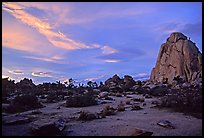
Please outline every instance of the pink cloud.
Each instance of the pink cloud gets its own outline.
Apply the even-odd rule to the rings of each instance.
[[[101,46],[102,53],[105,54],[110,54],[117,53],[119,51],[115,49],[110,47],[111,46],[103,46],[102,48]]]
[[[89,46],[83,43],[79,42],[78,42],[67,37],[63,33],[58,31],[54,31],[53,25],[52,27],[50,24],[50,23],[44,21],[30,14],[25,11],[24,10],[25,7],[20,4],[16,3],[3,3],[3,10],[4,10],[8,12],[12,15],[18,20],[25,24],[34,28],[41,34],[46,37],[49,42],[54,46],[68,50],[72,50],[86,48],[91,48],[91,46]],[[22,10],[16,10],[16,8],[20,8]]]
[[[104,60],[104,62],[112,63],[116,63],[122,61],[120,60],[106,59],[108,60]]]

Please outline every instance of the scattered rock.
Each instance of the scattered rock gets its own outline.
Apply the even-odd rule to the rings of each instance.
[[[56,121],[47,119],[43,119],[39,120],[36,121],[31,124],[31,130],[32,134],[39,136],[53,136],[60,135],[63,130],[66,126],[66,120],[61,118],[57,120]]]
[[[138,102],[136,101],[140,102],[144,102],[146,100],[143,98],[134,98],[131,100]]]
[[[123,127],[121,128],[119,128],[119,132],[118,135],[121,136],[150,136],[154,133],[149,131],[148,131],[137,128],[133,128]]]
[[[153,97],[147,94],[145,94],[145,98],[151,98]]]
[[[157,124],[157,125],[167,128],[175,129],[175,128],[171,122],[167,120],[160,120]]]
[[[122,94],[120,93],[116,93],[116,97],[122,97]]]
[[[100,92],[99,94],[99,98],[103,98],[108,96],[108,92]]]
[[[115,111],[117,110],[115,109],[109,105],[106,105],[100,113],[102,116],[102,117],[107,116],[114,115],[117,113]]]
[[[131,105],[131,100],[127,100],[126,103],[127,105]]]
[[[23,124],[31,122],[31,120],[29,118],[21,116],[5,116],[7,117],[3,117],[3,123],[7,125],[14,125]]]
[[[120,103],[117,108],[118,111],[125,111],[125,108],[123,102],[120,102]]]
[[[139,110],[144,109],[139,106],[140,105],[133,104],[132,107],[131,111],[132,110]]]
[[[105,100],[115,100],[113,98],[109,97],[105,97]]]
[[[88,121],[95,119],[98,119],[98,116],[96,114],[88,112],[82,111],[80,114],[79,119],[78,117],[79,120]]]

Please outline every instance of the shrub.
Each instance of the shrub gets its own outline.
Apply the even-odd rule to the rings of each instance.
[[[94,119],[98,119],[98,118],[97,114],[92,113],[83,111],[80,113],[80,115],[78,119],[80,120],[89,121]]]
[[[47,101],[48,103],[52,103],[56,101],[55,100],[59,97],[54,93],[49,93],[49,95],[47,97]]]
[[[88,93],[81,95],[77,95],[72,97],[68,97],[66,103],[66,107],[84,107],[94,105],[98,104],[97,103],[97,102],[95,98],[96,98],[96,96],[89,92]]]
[[[21,95],[23,96],[19,96],[15,97],[15,98],[9,106],[6,112],[10,113],[14,113],[26,111],[35,109],[43,107],[43,105],[39,102],[38,101],[37,97],[34,95]]]
[[[125,111],[125,108],[123,102],[121,101],[117,108],[118,111]]]
[[[131,100],[127,100],[126,103],[127,105],[131,105]]]
[[[102,117],[113,115],[117,114],[116,113],[114,108],[109,105],[106,105],[101,112]]]

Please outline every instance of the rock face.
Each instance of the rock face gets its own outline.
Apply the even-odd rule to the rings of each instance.
[[[170,36],[165,43],[161,45],[160,51],[156,62],[156,66],[153,68],[151,73],[150,80],[154,82],[166,82],[171,84],[173,81],[174,77],[180,76],[179,77],[183,78],[183,80],[188,82],[192,82],[199,79],[201,80],[202,78],[202,55],[201,53],[196,46],[192,41],[187,39],[187,38],[184,34],[177,32],[173,32]]]

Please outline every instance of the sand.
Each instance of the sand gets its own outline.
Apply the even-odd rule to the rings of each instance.
[[[121,100],[125,103],[129,98],[124,97],[113,97],[116,101],[111,101],[105,100],[113,103],[109,103],[92,106],[80,108],[67,108],[61,105],[66,102],[64,101],[58,103],[54,103],[44,104],[47,106],[38,110],[42,111],[42,113],[38,115],[35,115],[36,120],[44,118],[45,119],[56,119],[62,117],[68,120],[66,126],[65,130],[63,131],[65,135],[70,136],[118,136],[124,128],[129,129],[134,128],[138,128],[144,130],[153,132],[153,136],[202,136],[202,120],[182,113],[177,112],[173,112],[168,109],[164,109],[152,108],[153,104],[151,102],[156,100],[159,101],[159,99],[155,97],[146,99],[145,100],[146,105],[143,106],[143,103],[138,104],[144,109],[135,111],[131,111],[130,105],[125,105],[126,108],[124,112],[117,112],[117,114],[112,116],[106,116],[106,118],[91,120],[93,121],[77,121],[76,118],[78,118],[80,110],[81,111],[100,112],[106,104],[113,106],[115,109]],[[3,135],[12,135],[23,136],[30,135],[29,131],[31,123],[26,123],[28,124],[14,125],[15,126],[2,125],[2,129]],[[167,120],[171,122],[175,127],[175,129],[171,129],[162,127],[156,124],[161,120]],[[21,113],[19,115],[30,116],[31,110],[26,112]],[[134,97],[142,97],[142,95],[128,95]],[[60,110],[56,108],[60,106]]]

